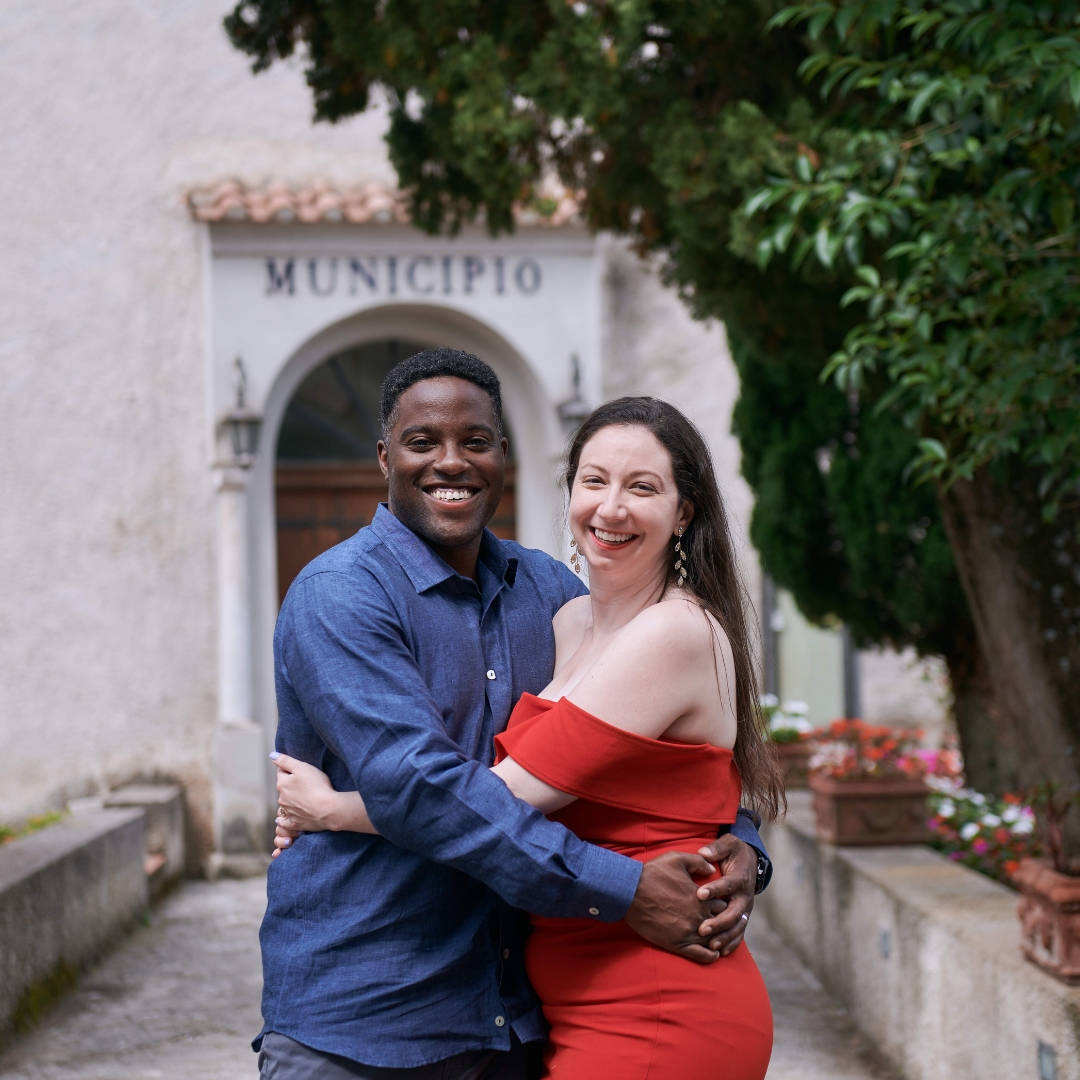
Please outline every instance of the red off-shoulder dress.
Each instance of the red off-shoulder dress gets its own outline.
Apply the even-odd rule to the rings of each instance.
[[[551,1028],[545,1075],[557,1080],[761,1080],[765,1076],[772,1048],[772,1013],[766,989],[747,946],[704,967],[646,943],[624,923],[534,917],[526,955],[527,970]],[[579,798],[551,816],[583,839],[645,862],[669,851],[693,852],[716,837],[718,824],[734,822],[742,789],[731,750],[642,737],[604,722],[563,699],[556,702],[525,694],[514,709],[505,732],[495,738],[498,760],[510,756],[538,779]]]

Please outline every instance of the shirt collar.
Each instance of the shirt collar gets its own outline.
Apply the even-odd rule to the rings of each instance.
[[[385,503],[380,502],[370,526],[392,552],[418,593],[422,593],[446,581],[459,575],[416,534],[391,513]],[[486,528],[481,541],[479,560],[499,581],[513,588],[519,560],[507,556],[500,541]]]

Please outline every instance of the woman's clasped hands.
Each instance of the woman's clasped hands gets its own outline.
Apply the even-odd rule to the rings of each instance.
[[[277,791],[278,801],[273,859],[292,844],[302,832],[337,831],[342,829],[340,793],[335,791],[327,775],[316,767],[294,758],[276,752],[270,755],[277,767]]]

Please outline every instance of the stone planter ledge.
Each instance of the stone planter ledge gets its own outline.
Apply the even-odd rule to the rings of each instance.
[[[1080,1080],[1080,988],[1064,985],[1022,957],[1017,893],[922,846],[842,848],[817,840],[808,792],[790,792],[788,819],[765,826],[764,837],[775,865],[772,883],[756,906],[811,970],[849,1009],[854,1020],[907,1080],[983,1080],[1040,1076],[1040,1054],[1044,1070],[1052,1062],[1056,1080]]]

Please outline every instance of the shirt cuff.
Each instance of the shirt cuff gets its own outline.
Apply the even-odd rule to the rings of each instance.
[[[744,808],[740,807],[737,814],[736,820],[730,827],[730,833],[753,848],[764,861],[764,868],[758,879],[755,891],[759,893],[766,888],[771,880],[773,869],[772,863],[758,831],[760,817],[755,821],[756,816]]]
[[[584,865],[575,890],[572,905],[573,909],[566,912],[566,917],[584,917],[603,922],[616,922],[622,920],[634,899],[644,864],[591,843],[586,849]]]

